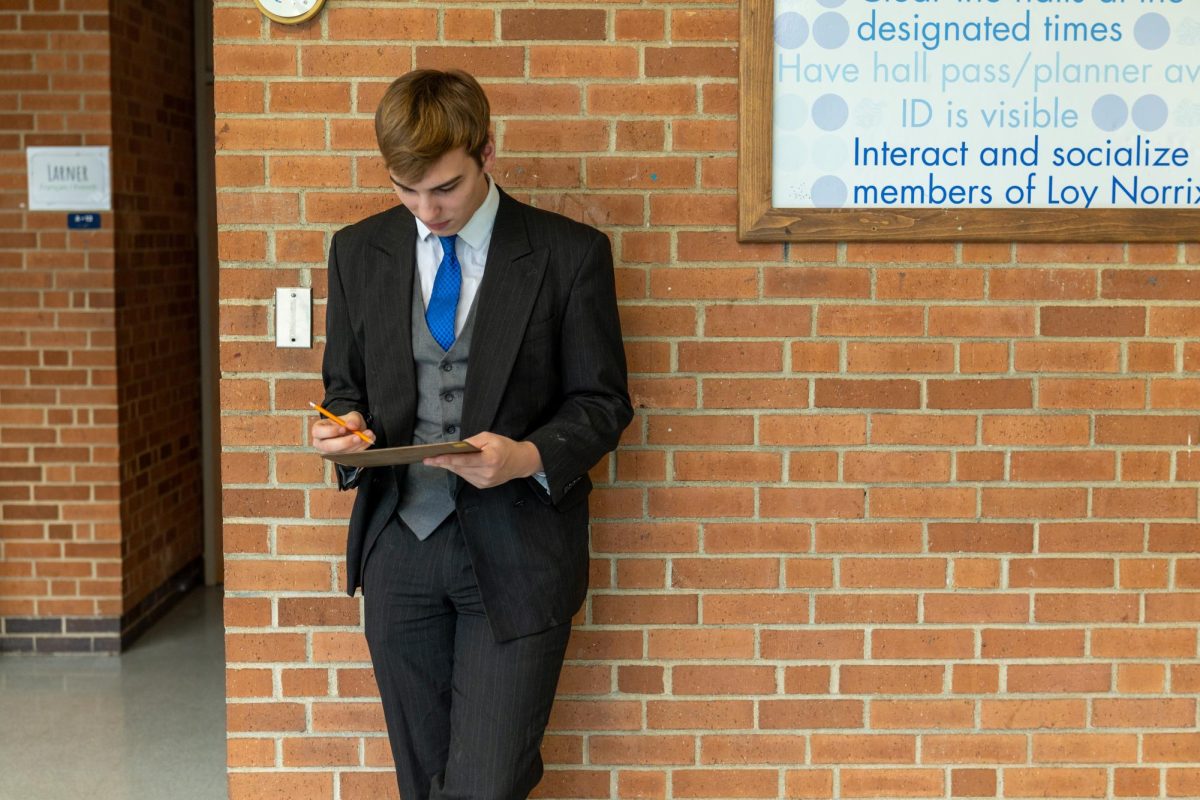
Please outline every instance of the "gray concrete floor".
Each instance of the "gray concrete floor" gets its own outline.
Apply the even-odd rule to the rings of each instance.
[[[175,800],[221,800],[227,797],[225,763],[224,655],[220,587],[194,590],[121,656],[0,657],[0,800],[143,800],[166,797]]]

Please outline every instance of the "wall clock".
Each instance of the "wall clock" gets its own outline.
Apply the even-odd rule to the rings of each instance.
[[[264,15],[273,21],[284,24],[297,24],[307,21],[319,13],[326,0],[254,0],[255,4]]]

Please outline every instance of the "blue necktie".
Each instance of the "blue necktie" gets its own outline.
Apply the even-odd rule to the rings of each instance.
[[[443,256],[435,277],[433,288],[426,310],[426,322],[432,336],[444,350],[449,350],[455,340],[455,325],[457,309],[462,280],[461,269],[455,250],[457,234],[446,237],[438,237],[442,246]]]

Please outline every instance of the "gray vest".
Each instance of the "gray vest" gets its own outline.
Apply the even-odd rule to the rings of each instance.
[[[449,351],[443,351],[428,330],[418,272],[414,270],[413,305],[411,315],[411,335],[417,387],[417,410],[412,444],[425,444],[458,440],[462,437],[461,422],[469,353],[475,315],[474,303],[462,329]],[[446,470],[417,463],[409,465],[397,512],[405,524],[423,541],[455,510],[453,493],[458,480],[457,476]]]

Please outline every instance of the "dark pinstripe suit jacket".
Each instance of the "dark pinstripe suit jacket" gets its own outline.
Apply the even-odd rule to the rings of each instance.
[[[582,604],[588,581],[588,469],[616,446],[620,433],[632,419],[609,241],[598,230],[516,201],[503,192],[479,291],[463,408],[462,437],[489,431],[537,445],[549,485],[549,496],[531,479],[513,481],[484,491],[460,481],[455,504],[494,635],[501,641],[540,631],[569,620]],[[412,442],[417,396],[410,332],[416,227],[412,215],[401,205],[337,232],[329,254],[329,283],[323,375],[326,391],[324,406],[337,414],[356,410],[368,417],[379,446],[407,445]],[[347,553],[348,590],[352,594],[361,581],[362,559],[396,507],[405,467],[365,469],[356,481],[358,492],[350,520]]]

